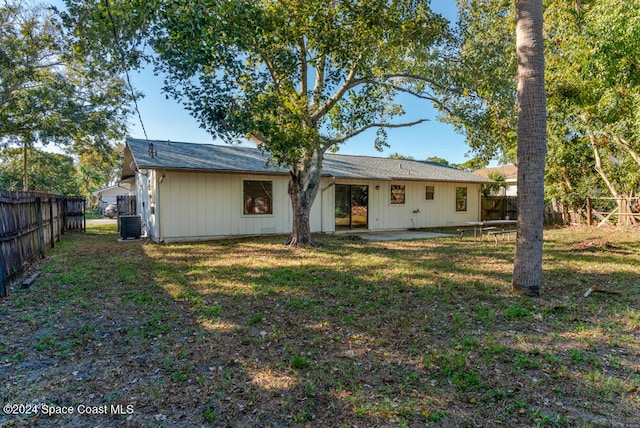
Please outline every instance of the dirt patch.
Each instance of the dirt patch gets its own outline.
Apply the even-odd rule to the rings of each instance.
[[[613,242],[611,242],[606,238],[598,238],[594,239],[588,239],[577,243],[574,247],[577,251],[599,252],[608,252],[622,254],[631,254],[633,251],[625,248]]]

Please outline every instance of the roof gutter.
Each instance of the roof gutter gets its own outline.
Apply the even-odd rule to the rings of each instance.
[[[321,177],[328,178],[335,180],[365,180],[388,181],[427,181],[432,182],[455,183],[486,184],[493,183],[493,180],[480,178],[476,181],[448,179],[429,178],[416,176],[407,177],[401,176],[382,176],[378,177],[372,176],[364,176],[342,175],[327,172],[329,173],[321,173]],[[188,168],[181,168],[169,167],[158,165],[142,165],[142,169],[157,170],[177,172],[216,173],[223,174],[236,174],[269,175],[283,175],[288,176],[289,172],[279,171],[263,171],[235,170]],[[133,169],[132,165],[136,162],[132,162],[129,167]],[[135,165],[135,171],[139,167]]]
[[[164,242],[164,232],[162,227],[160,211],[162,209],[160,189],[161,180],[158,179],[157,170],[154,176],[155,187],[156,193],[156,199],[155,203],[156,209],[156,213],[155,218],[156,222],[156,226],[158,229],[158,234],[159,242]],[[162,179],[165,176],[164,172],[161,177]]]

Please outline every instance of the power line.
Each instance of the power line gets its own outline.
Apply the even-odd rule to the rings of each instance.
[[[109,0],[104,0],[105,5],[107,9],[108,15],[110,20],[115,43],[116,49],[120,56],[121,61],[123,66],[126,78],[132,97],[134,103],[134,107],[137,113],[138,118],[144,134],[146,141],[150,141],[149,140],[142,118],[138,105],[137,101],[137,97],[133,88],[130,78],[127,65],[125,64],[124,54],[121,50],[119,38],[116,30],[116,26],[111,11]]]

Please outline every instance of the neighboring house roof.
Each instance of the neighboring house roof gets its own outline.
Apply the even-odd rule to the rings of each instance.
[[[489,174],[493,172],[498,172],[505,176],[505,181],[510,182],[517,182],[517,166],[513,164],[508,164],[503,166],[481,169],[473,172],[473,174],[487,178]]]
[[[125,159],[123,169],[123,179],[133,176],[136,169],[156,169],[259,173],[288,174],[288,170],[274,165],[266,165],[269,155],[256,148],[222,145],[199,144],[128,138],[125,150]],[[484,183],[491,182],[490,179],[432,162],[361,156],[324,154],[322,175],[339,178],[397,180],[421,180],[455,182]]]

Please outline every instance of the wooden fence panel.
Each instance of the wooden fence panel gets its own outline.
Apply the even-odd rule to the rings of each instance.
[[[127,215],[137,215],[136,202],[136,196],[118,195],[117,200],[118,216]]]
[[[564,218],[563,213],[559,207],[552,204],[550,205],[546,205],[544,209],[544,223],[548,225],[561,225],[565,222]]]
[[[36,192],[12,192],[0,190],[0,297],[7,295],[7,284],[14,280],[39,258],[44,256],[46,248],[54,247],[56,241],[60,240],[65,230],[78,230],[67,226],[77,223],[77,207],[82,206],[82,212],[81,217],[84,221],[84,198],[60,196]],[[75,220],[68,222],[66,205],[69,198],[73,201],[70,208]]]
[[[488,197],[484,196],[481,199],[481,209],[482,207],[481,218],[483,221],[488,220],[500,220],[509,218],[514,220],[517,219],[517,197],[509,197],[499,196],[495,197],[491,196]]]
[[[517,219],[518,211],[518,201],[517,197],[507,196],[482,196],[481,203],[481,219],[484,221],[488,220]],[[544,209],[544,224],[563,224],[562,213],[558,206],[551,205],[546,205]]]
[[[67,230],[78,231],[82,231],[86,230],[86,201],[83,197],[64,197],[64,207],[65,227]]]

